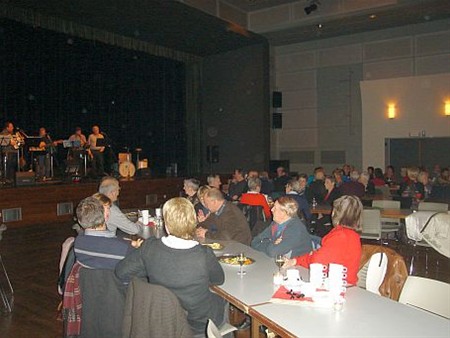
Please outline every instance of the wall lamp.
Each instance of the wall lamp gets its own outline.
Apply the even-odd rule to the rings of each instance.
[[[388,105],[388,109],[387,114],[389,119],[395,119],[396,117],[397,110],[395,104],[391,103],[389,104]]]
[[[444,115],[446,116],[450,116],[450,100],[446,100],[444,106]]]

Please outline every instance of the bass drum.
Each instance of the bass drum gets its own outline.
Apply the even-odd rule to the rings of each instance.
[[[119,166],[119,174],[123,177],[125,178],[130,177],[134,177],[134,176],[136,172],[136,168],[134,164],[128,161],[123,161]]]

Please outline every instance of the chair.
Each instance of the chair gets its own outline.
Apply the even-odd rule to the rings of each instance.
[[[14,301],[14,291],[10,280],[2,259],[0,254],[0,297],[2,302],[3,308],[2,310],[7,313],[12,313],[13,309]],[[8,228],[3,223],[0,227],[0,242],[2,238],[2,233]]]
[[[403,257],[393,250],[385,246],[362,244],[362,250],[358,276],[363,278],[364,269],[368,269],[372,257],[377,253],[382,253],[386,255],[386,272],[382,282],[378,289],[380,295],[398,301],[402,289],[408,275],[407,268]],[[371,280],[369,283],[369,288],[373,289],[376,282],[376,275],[372,276],[372,270],[369,277]],[[366,286],[366,280],[358,281],[358,286],[365,288]],[[374,259],[374,264],[380,265],[380,260]]]
[[[381,218],[381,230],[382,234],[387,233],[385,234],[393,233],[397,234],[401,227],[400,219],[386,218]],[[400,209],[400,201],[386,200],[374,200],[372,203],[372,207],[376,208],[385,209]]]
[[[238,206],[242,211],[247,220],[253,237],[257,235],[261,232],[268,226],[270,222],[266,219],[263,208],[262,206],[255,206],[243,204],[239,203]]]
[[[211,319],[209,319],[207,325],[207,330],[206,328],[207,336],[209,338],[221,338],[229,333],[230,333],[237,330],[238,329],[230,324],[226,323],[221,326],[219,330],[217,327]]]
[[[363,210],[362,215],[362,232],[360,237],[366,239],[370,239],[381,240],[381,225],[380,210]]]
[[[444,317],[450,320],[450,284],[435,280],[416,276],[409,276],[406,281],[400,296],[399,302],[405,304],[413,306],[436,314]]]
[[[168,337],[189,338],[193,336],[191,329],[187,321],[186,313],[175,294],[165,287],[134,278],[128,287],[124,311],[122,338]]]
[[[420,202],[418,208],[419,211],[430,211],[443,212],[447,212],[448,210],[448,204],[444,203],[423,202]]]
[[[382,252],[379,252],[372,255],[369,261],[359,270],[358,275],[358,286],[364,288],[369,291],[378,295],[381,295],[379,289],[385,277],[387,269],[388,263],[388,258],[386,254]]]
[[[375,194],[378,195],[382,195],[384,199],[385,198],[389,198],[393,197],[391,195],[390,187],[385,185],[386,186],[379,186],[375,188]]]

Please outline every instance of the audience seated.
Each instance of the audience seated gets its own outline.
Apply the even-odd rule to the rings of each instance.
[[[200,183],[197,179],[191,178],[189,179],[185,179],[183,189],[186,195],[186,197],[194,206],[199,202],[197,194],[198,188],[199,190]]]
[[[212,188],[216,188],[220,190],[222,182],[219,174],[209,174],[207,178],[207,182],[208,186]]]
[[[298,180],[293,179],[287,183],[285,188],[286,196],[293,198],[296,202],[298,207],[298,216],[301,218],[305,219],[306,223],[310,221],[312,217],[309,204],[308,204],[305,194],[301,195],[297,192],[300,190],[300,184]]]
[[[273,190],[274,192],[279,194],[283,194],[285,189],[285,185],[290,181],[290,178],[287,173],[285,169],[286,168],[279,166],[281,167],[278,167],[276,172],[277,174],[273,181]]]
[[[242,212],[237,206],[230,202],[225,200],[221,192],[217,189],[214,188],[207,191],[204,197],[205,205],[210,211],[210,214],[198,218],[200,223],[196,234],[199,239],[210,238],[208,239],[230,240],[234,240],[244,244],[249,245],[251,241],[251,234],[250,229],[245,217]]]
[[[270,208],[264,195],[260,193],[261,189],[261,180],[257,177],[250,177],[248,180],[248,192],[243,194],[242,194],[240,202],[242,204],[250,205],[255,206],[262,206],[267,220],[271,218],[271,213]]]
[[[431,182],[429,178],[429,175],[427,171],[420,171],[419,175],[418,176],[418,182],[422,184],[424,187],[424,199],[428,199],[432,194],[432,187],[433,189]]]
[[[266,195],[269,196],[272,194],[273,190],[273,182],[270,180],[269,175],[267,171],[261,171],[259,177],[261,181],[261,193]]]
[[[298,175],[299,189],[297,192],[299,195],[304,195],[306,199],[307,198],[309,193],[308,190],[308,175],[304,173],[302,173]]]
[[[326,194],[326,189],[324,183],[324,179],[325,175],[324,170],[322,167],[318,167],[314,169],[314,181],[309,185],[309,189],[308,190],[309,194],[307,197],[309,203],[311,203],[313,199],[315,199],[317,203],[321,204],[323,201]]]
[[[98,192],[107,196],[111,200],[112,204],[110,210],[110,214],[109,218],[106,223],[108,230],[116,234],[117,228],[124,232],[128,234],[139,234],[142,228],[142,224],[138,222],[135,223],[129,220],[122,212],[116,204],[117,202],[120,191],[119,181],[115,178],[110,176],[105,176],[102,180],[100,184]]]
[[[402,198],[412,198],[423,199],[425,194],[424,187],[422,183],[418,182],[419,170],[417,167],[408,167],[406,170],[406,175],[407,179],[404,180],[400,186],[399,192]]]
[[[125,257],[125,255],[133,250],[133,246],[139,247],[143,240],[129,242],[118,238],[111,231],[107,230],[105,223],[105,210],[107,210],[99,199],[107,201],[107,197],[103,195],[99,196],[86,198],[79,203],[76,211],[78,222],[85,231],[77,236],[74,243],[74,251],[76,259],[83,267],[94,269],[108,269],[113,270],[118,262]]]
[[[370,179],[370,175],[366,172],[362,172],[360,175],[358,182],[362,184],[363,185],[365,190],[365,194],[370,195],[374,195],[375,193],[375,187],[373,183]]]
[[[332,206],[335,200],[341,196],[341,191],[334,185],[336,185],[336,181],[334,177],[332,176],[327,175],[324,182],[325,186],[327,192],[324,198],[324,203]]]
[[[208,214],[209,212],[208,208],[205,206],[204,197],[204,196],[209,189],[211,189],[212,188],[208,185],[204,185],[199,188],[197,192],[197,196],[199,201],[194,207],[197,215],[200,216],[204,216]]]
[[[233,178],[230,184],[229,183],[228,194],[228,199],[232,201],[238,201],[243,193],[247,191],[247,183],[245,179],[245,172],[241,169],[235,169],[233,174]]]
[[[382,169],[380,168],[375,168],[374,172],[374,176],[372,180],[371,178],[371,181],[375,187],[377,187],[386,185],[385,178],[384,180]]]
[[[364,185],[359,182],[358,183],[359,177],[360,176],[358,172],[359,171],[353,170],[355,171],[352,171],[350,176],[351,180],[347,182],[344,182],[340,188],[341,194],[343,195],[356,196],[360,198],[364,196],[365,192],[365,188]]]
[[[397,184],[396,183],[397,181],[395,175],[395,170],[393,166],[392,165],[388,165],[385,172],[384,177],[386,184],[391,185]]]
[[[212,320],[218,327],[226,321],[225,307],[227,303],[219,296],[209,290],[209,285],[221,285],[224,281],[224,272],[213,252],[209,247],[200,245],[194,240],[196,223],[197,223],[194,207],[188,200],[179,197],[168,200],[163,207],[163,215],[168,236],[159,239],[151,238],[145,241],[141,247],[127,256],[116,268],[116,274],[119,279],[126,283],[130,282],[133,277],[147,278],[149,283],[163,286],[173,292],[178,298],[182,307],[187,311],[187,318],[194,334],[204,334],[208,318]],[[207,192],[215,191],[215,198],[223,198],[219,190],[212,189]],[[242,214],[238,208],[238,212]]]
[[[335,180],[335,187],[338,188],[343,184],[343,173],[342,169],[338,168],[336,168],[332,173]]]
[[[297,216],[297,202],[292,198],[288,196],[284,196],[279,198],[272,209],[273,215],[273,223],[253,239],[251,245],[253,248],[266,254],[270,257],[274,257],[277,255],[291,255],[296,256],[304,254],[312,250],[312,245],[311,238],[305,226]]]
[[[334,263],[344,265],[347,269],[347,282],[352,285],[356,285],[358,279],[357,274],[359,266],[361,254],[361,248],[360,235],[356,232],[360,227],[363,207],[360,200],[354,196],[343,196],[335,200],[333,207],[332,220],[334,227],[330,233],[322,239],[322,246],[317,250],[295,258],[287,260],[284,266],[285,268],[300,265],[309,268],[309,265],[313,263],[327,264]]]
[[[437,184],[440,185],[450,185],[450,173],[449,168],[443,168],[441,171],[440,175],[437,179]]]
[[[316,219],[314,228],[313,229],[315,236],[323,237],[329,233],[332,229],[332,224],[330,215],[325,215],[319,214]],[[342,195],[339,189],[335,187],[335,181],[333,176],[325,176],[325,186],[327,190],[327,193],[324,199],[323,203],[327,205],[333,206],[334,201]]]

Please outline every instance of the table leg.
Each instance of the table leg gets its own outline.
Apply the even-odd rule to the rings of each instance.
[[[251,337],[254,338],[259,338],[259,328],[261,324],[256,318],[252,317],[251,333]]]

